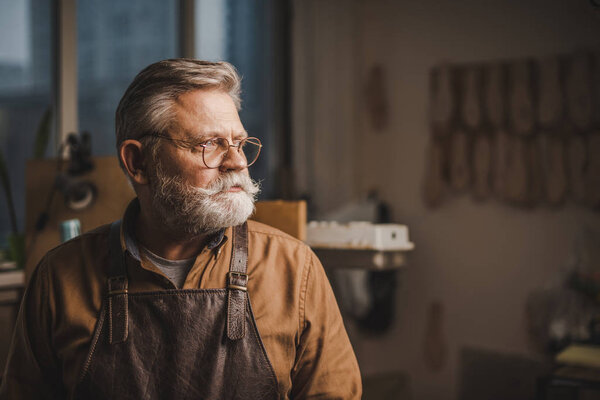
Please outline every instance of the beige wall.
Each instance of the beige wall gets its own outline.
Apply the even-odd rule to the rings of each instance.
[[[416,244],[398,296],[396,324],[388,334],[380,338],[364,338],[354,334],[356,350],[365,374],[398,369],[409,373],[415,399],[448,399],[458,392],[459,352],[463,345],[533,357],[537,355],[529,344],[525,329],[524,307],[527,295],[556,277],[568,256],[574,237],[585,223],[600,230],[600,215],[572,204],[556,209],[541,207],[531,211],[512,208],[499,202],[476,203],[466,196],[450,198],[437,211],[424,207],[421,195],[428,138],[428,74],[431,67],[441,62],[459,63],[567,53],[600,45],[600,9],[594,9],[587,0],[462,1],[298,0],[295,4],[294,110],[299,190],[311,194],[322,212],[374,187],[378,188],[381,197],[391,205],[395,221],[409,225],[411,238]],[[390,119],[388,128],[383,133],[374,133],[366,122],[361,92],[369,67],[380,62],[387,72]],[[443,336],[448,348],[448,362],[440,372],[429,371],[423,359],[423,347],[428,305],[439,300],[445,309]],[[308,159],[306,139],[317,137],[327,148]],[[332,138],[347,140],[345,156],[338,154]],[[360,151],[365,155],[362,164],[348,156]]]

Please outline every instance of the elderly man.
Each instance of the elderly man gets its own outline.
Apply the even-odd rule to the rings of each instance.
[[[49,252],[38,265],[24,297],[0,393],[1,399],[60,398],[101,399],[360,399],[361,390],[359,370],[335,300],[321,264],[305,244],[273,228],[248,220],[259,186],[250,179],[247,168],[256,161],[262,146],[259,139],[247,135],[238,115],[240,83],[234,68],[228,64],[179,59],[158,62],[144,69],[129,86],[118,107],[116,115],[117,146],[121,164],[137,195],[120,221],[75,238]]]

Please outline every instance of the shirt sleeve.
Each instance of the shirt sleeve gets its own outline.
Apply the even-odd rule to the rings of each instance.
[[[60,370],[51,346],[51,329],[52,319],[49,305],[50,303],[48,273],[45,257],[37,267],[31,279],[25,292],[17,319],[6,366],[0,389],[0,400],[17,399],[52,399],[64,397],[61,388]]]
[[[309,251],[305,282],[301,292],[300,338],[294,367],[292,371],[292,384],[291,399],[360,399],[362,391],[361,377],[355,355],[346,332],[340,312],[332,290],[326,275],[320,262],[313,252]],[[304,301],[301,300],[304,293]]]

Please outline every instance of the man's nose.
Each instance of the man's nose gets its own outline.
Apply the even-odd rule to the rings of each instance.
[[[222,170],[242,170],[247,168],[247,161],[245,156],[243,152],[234,147],[230,147],[224,158],[220,168]]]

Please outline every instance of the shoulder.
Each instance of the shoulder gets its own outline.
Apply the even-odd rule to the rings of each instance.
[[[291,245],[300,246],[306,246],[306,244],[300,240],[278,229],[268,225],[252,220],[248,220],[248,233],[252,235],[256,235],[258,237],[262,236],[264,238],[274,239],[283,241]]]
[[[304,242],[273,227],[253,221],[248,221],[248,251],[250,264],[261,265],[263,270],[272,270],[276,275],[289,276],[294,276],[298,284],[305,288],[309,280],[327,280],[321,263],[310,247]]]
[[[31,296],[41,298],[51,314],[69,321],[72,326],[77,326],[91,330],[87,323],[93,320],[100,308],[105,287],[108,265],[108,240],[109,224],[81,235],[58,246],[46,253],[34,271],[29,282],[27,292]]]
[[[110,225],[104,225],[70,240],[58,246],[47,252],[40,262],[37,268],[51,280],[58,284],[62,281],[66,280],[71,282],[75,280],[79,282],[91,280],[104,279],[108,257],[108,236]]]
[[[289,253],[312,253],[309,246],[304,242],[276,228],[265,224],[250,220],[248,223],[248,236],[249,246],[255,250],[265,248],[265,250]]]
[[[312,264],[314,258],[314,254],[308,245],[302,241],[273,227],[254,221],[248,221],[248,250],[250,258],[260,264],[274,266],[279,272],[284,273],[302,274],[308,264]]]
[[[49,251],[44,258],[46,262],[52,264],[67,261],[73,261],[81,257],[92,256],[107,251],[108,247],[108,236],[110,224],[98,227],[93,230],[78,236],[56,247]]]

